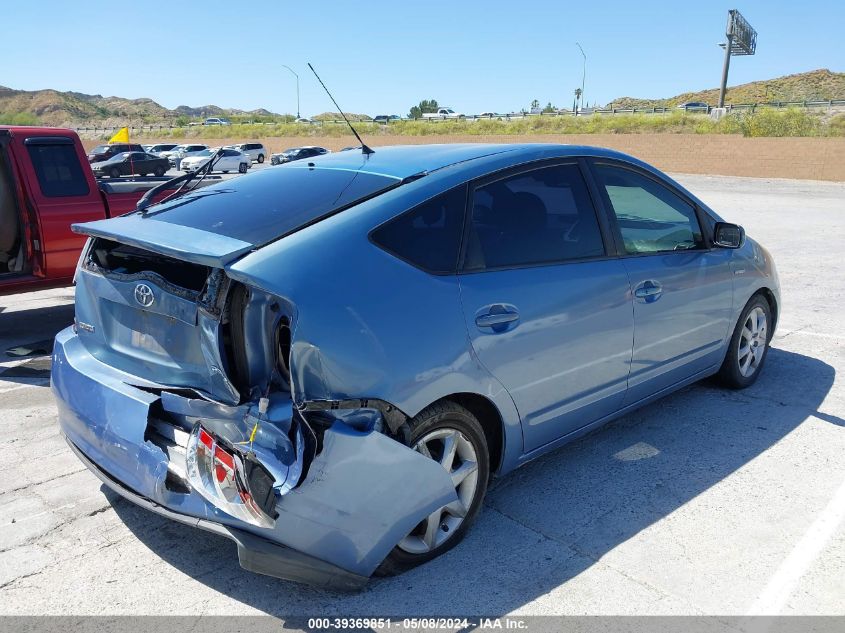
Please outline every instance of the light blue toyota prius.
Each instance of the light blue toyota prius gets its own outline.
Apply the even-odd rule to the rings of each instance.
[[[748,387],[760,375],[781,303],[776,272],[770,253],[664,174],[628,155],[579,145],[473,145],[386,146],[371,154],[348,151],[275,167],[192,191],[119,218],[75,226],[90,238],[77,269],[75,323],[55,339],[52,380],[62,430],[77,457],[113,491],[155,513],[234,539],[242,566],[255,572],[335,588],[358,589],[373,573],[394,574],[433,559],[459,543],[481,508],[489,481],[633,409],[712,374],[730,389]]]

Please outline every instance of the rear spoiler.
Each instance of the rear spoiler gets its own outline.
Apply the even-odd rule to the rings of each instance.
[[[207,231],[142,216],[138,214],[132,214],[111,219],[73,224],[72,229],[75,233],[102,238],[141,248],[163,255],[184,261],[217,268],[221,268],[255,248],[253,244]]]

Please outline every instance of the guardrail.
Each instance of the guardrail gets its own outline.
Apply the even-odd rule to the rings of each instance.
[[[833,99],[835,100],[791,101],[726,105],[727,112],[740,111],[752,111],[765,108],[792,108],[797,107],[811,109],[841,107],[845,107],[845,99]],[[691,113],[708,114],[713,107],[695,107],[681,108],[676,107],[653,107],[609,108],[597,109],[585,108],[577,112],[578,116],[628,114],[664,114],[680,111]],[[572,116],[576,114],[570,110],[560,110],[553,112],[530,113],[526,112],[495,114],[491,116],[468,115],[460,118],[464,120],[500,120],[504,121],[535,117],[547,117]],[[230,126],[206,126],[199,124],[178,125],[174,123],[165,123],[161,124],[135,125],[128,126],[131,134],[180,129],[190,129],[198,127],[220,127],[221,131]],[[96,126],[90,127],[78,127],[72,128],[78,132],[106,133],[115,132],[125,126]],[[301,125],[345,124],[343,119],[315,120]],[[436,123],[446,120],[456,120],[452,118],[435,118],[401,119]],[[285,122],[274,121],[270,122],[249,122],[243,124],[254,125],[277,125]],[[397,121],[393,120],[380,123],[382,125],[389,125]],[[372,121],[360,121],[364,123],[372,123]]]

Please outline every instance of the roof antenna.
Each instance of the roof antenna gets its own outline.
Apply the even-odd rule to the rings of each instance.
[[[362,153],[365,155],[369,155],[375,153],[374,150],[367,146],[363,141],[338,104],[318,75],[313,67],[310,63],[306,63],[324,89],[340,113],[344,120],[350,128],[361,145]]]

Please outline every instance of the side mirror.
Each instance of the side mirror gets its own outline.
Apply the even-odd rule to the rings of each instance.
[[[713,241],[715,246],[720,248],[737,249],[743,245],[745,238],[745,231],[741,226],[734,224],[723,222],[719,222],[715,224]]]

